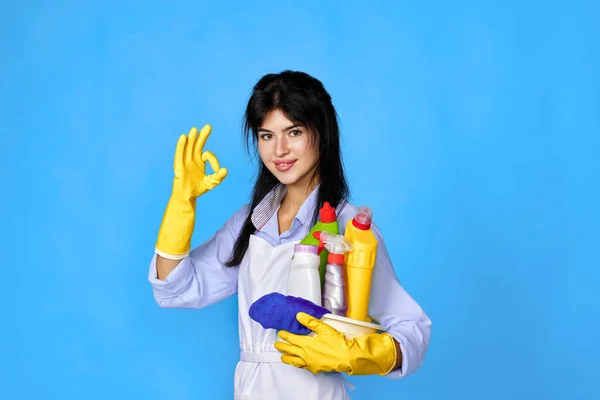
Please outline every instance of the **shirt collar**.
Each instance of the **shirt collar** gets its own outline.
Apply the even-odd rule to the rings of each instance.
[[[279,207],[281,202],[287,191],[286,186],[280,183],[278,183],[260,202],[252,211],[251,221],[256,229],[259,230],[265,225]]]
[[[256,229],[259,230],[264,226],[279,208],[282,200],[288,190],[284,184],[278,183],[261,201],[253,210],[252,213],[251,220]],[[320,185],[317,185],[309,195],[300,208],[296,216],[296,217],[304,226],[308,226],[312,221],[313,213],[316,206],[318,191]]]

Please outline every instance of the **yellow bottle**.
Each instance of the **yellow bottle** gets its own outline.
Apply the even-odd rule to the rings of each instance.
[[[364,206],[359,208],[352,220],[348,222],[346,228],[344,236],[350,240],[354,249],[347,253],[345,259],[346,285],[345,285],[347,308],[347,317],[353,319],[361,321],[368,321],[368,309],[373,270],[375,265],[378,241],[371,229],[372,217],[372,210],[368,207]]]

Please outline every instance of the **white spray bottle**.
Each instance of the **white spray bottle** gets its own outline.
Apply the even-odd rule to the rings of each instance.
[[[353,248],[352,244],[345,236],[334,234],[324,231],[314,232],[314,235],[329,252],[326,268],[323,292],[323,306],[331,311],[332,314],[346,317],[347,306],[344,291],[344,275],[343,271],[344,257],[344,253],[351,251]]]

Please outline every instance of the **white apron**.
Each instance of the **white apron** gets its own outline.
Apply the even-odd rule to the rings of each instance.
[[[287,296],[287,285],[294,245],[299,242],[292,242],[274,247],[262,238],[251,234],[248,249],[239,269],[238,286],[240,350],[240,361],[235,369],[234,390],[234,398],[241,400],[319,400],[330,399],[341,400],[349,399],[344,386],[346,381],[340,373],[321,373],[316,375],[309,371],[286,364],[280,361],[281,353],[273,347],[277,338],[275,329],[264,329],[260,324],[249,317],[249,308],[256,300],[268,293],[277,292]]]

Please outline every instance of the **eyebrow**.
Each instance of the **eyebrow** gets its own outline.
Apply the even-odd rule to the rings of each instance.
[[[302,127],[304,126],[301,124],[295,124],[293,125],[288,127],[282,130],[285,132],[295,128]],[[274,133],[264,128],[258,128],[257,132],[261,132]]]

